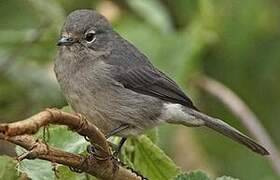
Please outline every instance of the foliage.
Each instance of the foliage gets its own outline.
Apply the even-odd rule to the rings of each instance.
[[[209,177],[204,173],[200,171],[196,171],[188,173],[183,173],[178,175],[173,179],[175,180],[209,180]]]
[[[163,179],[161,180],[167,179],[167,180],[171,178],[180,172],[179,168],[175,165],[173,161],[160,149],[146,136],[142,135],[136,139],[132,139],[128,144],[130,144],[131,148],[135,148],[132,152],[131,150],[124,153],[123,154],[125,160],[128,164],[132,164],[134,168],[142,173],[150,179]]]
[[[173,180],[210,180],[210,179],[204,172],[200,171],[192,171],[194,172],[183,173],[176,176]],[[216,180],[238,180],[238,179],[226,176],[224,176],[216,178]]]

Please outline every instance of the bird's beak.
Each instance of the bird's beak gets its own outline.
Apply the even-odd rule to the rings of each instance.
[[[58,40],[57,45],[58,46],[67,46],[71,45],[75,42],[73,38],[64,36],[62,36],[61,39]]]

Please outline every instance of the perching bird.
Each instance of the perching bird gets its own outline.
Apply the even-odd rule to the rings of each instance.
[[[162,123],[171,123],[197,127],[202,126],[208,127],[246,146],[255,152],[264,155],[270,154],[265,148],[258,144],[248,137],[226,123],[219,119],[211,117],[199,111],[191,101],[175,82],[151,64],[147,57],[142,53],[133,45],[118,34],[104,17],[97,12],[92,10],[76,10],[69,14],[61,31],[61,35],[57,45],[59,46],[57,55],[55,61],[55,71],[58,81],[65,96],[68,102],[75,111],[82,114],[108,136],[114,135],[123,137],[122,144],[127,136],[134,136],[139,134]]]

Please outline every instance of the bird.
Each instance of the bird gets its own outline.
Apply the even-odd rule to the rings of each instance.
[[[122,37],[112,26],[106,18],[95,10],[86,9],[74,10],[67,16],[64,24],[61,30],[59,39],[57,43],[58,48],[54,65],[54,71],[61,89],[68,103],[74,111],[83,115],[92,123],[96,125],[106,137],[117,136],[121,137],[119,149],[128,137],[133,137],[143,133],[147,130],[155,127],[163,123],[167,123],[183,125],[189,127],[207,127],[220,133],[245,146],[255,152],[262,155],[269,155],[269,152],[262,146],[249,137],[242,133],[219,118],[212,117],[202,112],[195,106],[191,100],[180,88],[177,83],[152,64],[148,57],[139,50],[131,43]]]

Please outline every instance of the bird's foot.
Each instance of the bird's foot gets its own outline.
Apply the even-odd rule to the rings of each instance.
[[[68,168],[73,172],[78,173],[82,173],[84,171],[80,170],[82,169],[71,167]]]
[[[111,156],[112,155],[104,155],[104,151],[102,149],[98,148],[91,144],[87,146],[87,152],[95,157],[97,160],[104,161],[108,160]]]
[[[119,155],[121,151],[121,149],[127,138],[122,138],[118,144],[117,145],[113,143],[109,142],[110,145],[113,151],[113,156],[117,158],[118,158]]]
[[[111,154],[116,158],[118,158],[119,154],[121,149],[118,147],[120,146],[111,142],[107,142],[109,143],[113,153]]]

